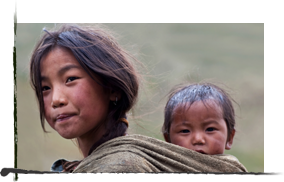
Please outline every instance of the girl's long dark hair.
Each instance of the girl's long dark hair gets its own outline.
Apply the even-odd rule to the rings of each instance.
[[[89,26],[67,25],[62,25],[58,30],[50,31],[45,30],[44,34],[38,42],[32,54],[30,65],[30,79],[31,85],[36,94],[39,106],[41,124],[44,131],[46,133],[44,122],[45,118],[43,98],[41,88],[41,77],[40,62],[48,53],[56,47],[64,48],[70,50],[80,64],[91,77],[94,74],[99,77],[101,81],[99,84],[105,88],[121,93],[121,98],[118,100],[116,105],[110,103],[107,121],[104,123],[106,127],[106,131],[100,140],[93,144],[89,152],[89,155],[101,144],[116,137],[124,135],[127,129],[127,125],[123,122],[120,121],[120,118],[126,118],[126,114],[134,105],[138,95],[140,76],[136,70],[133,61],[139,63],[136,59],[124,50],[117,42],[111,34],[104,29]],[[66,163],[69,165],[65,165],[65,171],[72,171],[74,164],[72,163]]]

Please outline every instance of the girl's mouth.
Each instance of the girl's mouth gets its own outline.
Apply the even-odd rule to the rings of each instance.
[[[61,114],[56,117],[56,122],[61,122],[67,120],[72,117],[75,115],[73,115]]]

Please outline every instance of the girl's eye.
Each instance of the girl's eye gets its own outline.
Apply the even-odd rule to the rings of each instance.
[[[69,77],[66,82],[70,82],[75,80],[79,78],[77,77]]]
[[[45,91],[51,89],[47,86],[43,86],[42,89],[42,91]]]
[[[186,129],[184,130],[179,131],[182,133],[189,133],[190,131]]]
[[[209,128],[208,128],[205,130],[211,132],[217,129],[214,129],[216,128],[211,127]]]

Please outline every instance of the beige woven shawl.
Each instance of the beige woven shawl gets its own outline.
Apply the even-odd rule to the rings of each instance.
[[[246,168],[233,156],[229,155],[209,155],[203,154],[153,138],[140,135],[129,135],[127,136],[119,137],[111,140],[101,145],[89,156],[82,161],[73,172],[76,173],[85,173],[83,172],[92,173],[126,173],[165,172],[184,172],[188,173],[195,172],[229,173],[247,172]]]

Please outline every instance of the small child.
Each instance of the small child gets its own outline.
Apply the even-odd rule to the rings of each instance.
[[[203,154],[213,155],[218,154],[223,154],[225,149],[231,149],[235,132],[235,114],[231,99],[231,97],[223,90],[217,86],[209,83],[203,84],[192,84],[184,86],[180,86],[170,92],[168,101],[165,108],[165,115],[164,124],[162,130],[164,137],[167,142],[175,144]]]

